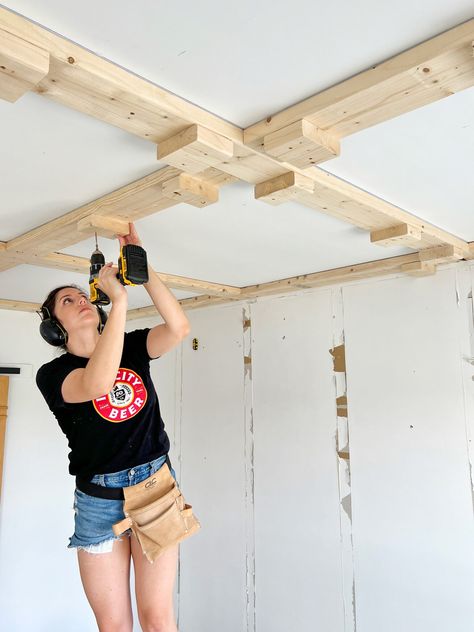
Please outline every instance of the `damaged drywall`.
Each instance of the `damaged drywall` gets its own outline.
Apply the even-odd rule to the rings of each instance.
[[[351,484],[348,403],[346,389],[346,368],[342,290],[336,287],[333,291],[333,339],[335,344],[333,348],[329,349],[333,362],[333,380],[335,392],[336,416],[335,448],[337,460],[340,512],[340,525],[341,553],[343,573],[343,596],[345,627],[346,632],[356,632],[355,587],[353,553],[352,520],[352,503]]]

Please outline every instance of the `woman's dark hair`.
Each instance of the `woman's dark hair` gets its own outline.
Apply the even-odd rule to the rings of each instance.
[[[56,296],[60,290],[68,288],[73,288],[78,290],[87,296],[87,294],[84,289],[79,286],[75,284],[70,284],[57,287],[50,291],[48,295],[42,305],[40,309],[46,308],[52,319],[56,319],[55,311]],[[65,343],[58,348],[67,351],[67,345]]]

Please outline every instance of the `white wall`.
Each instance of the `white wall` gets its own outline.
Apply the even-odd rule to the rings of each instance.
[[[151,364],[164,418],[172,443],[171,456],[185,496],[202,522],[202,531],[182,544],[177,597],[180,632],[277,631],[352,632],[357,622],[357,632],[469,632],[474,618],[474,540],[473,491],[469,464],[473,460],[474,402],[471,358],[474,354],[470,266],[461,262],[426,278],[390,277],[188,312],[193,331],[180,348]],[[0,532],[0,631],[88,632],[97,629],[83,593],[74,552],[65,548],[73,525],[73,479],[67,473],[67,443],[34,385],[34,371],[52,355],[37,333],[38,316],[0,310],[0,324],[4,333],[0,361],[32,364],[32,377],[11,378]],[[341,460],[336,453],[336,434],[342,432],[334,398],[340,394],[340,376],[335,375],[329,350],[344,338],[346,348],[349,444],[350,461]],[[153,325],[156,320],[130,322],[131,328]],[[198,338],[199,350],[192,350],[192,337]]]

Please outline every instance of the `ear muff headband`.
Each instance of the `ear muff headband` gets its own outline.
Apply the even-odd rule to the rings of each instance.
[[[42,320],[40,324],[40,334],[46,342],[53,346],[61,346],[67,343],[68,339],[68,333],[60,324],[57,320],[52,317],[47,307],[42,306],[38,312]],[[101,306],[96,306],[99,314],[99,321],[98,330],[101,334],[107,320],[107,313],[103,310]]]

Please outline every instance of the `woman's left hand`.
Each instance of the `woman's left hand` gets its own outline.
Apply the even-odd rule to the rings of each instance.
[[[128,244],[139,245],[137,246],[142,246],[142,244],[135,227],[133,222],[129,222],[129,234],[123,236],[117,235],[120,243],[120,248]]]

